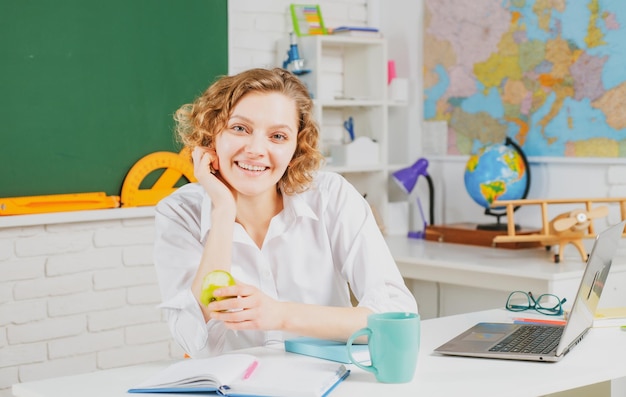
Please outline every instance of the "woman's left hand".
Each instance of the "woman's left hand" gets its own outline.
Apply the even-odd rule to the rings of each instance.
[[[234,330],[277,330],[282,328],[282,312],[279,307],[282,304],[262,292],[256,287],[238,282],[235,286],[224,287],[219,289],[214,292],[215,296],[228,297],[232,297],[215,301],[209,304],[208,308],[211,312],[211,319],[219,320],[224,322],[227,328]]]

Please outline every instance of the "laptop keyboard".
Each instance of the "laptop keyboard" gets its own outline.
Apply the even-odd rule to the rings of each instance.
[[[549,354],[555,350],[559,342],[564,327],[559,327],[536,325],[523,325],[506,338],[501,341],[491,348],[490,351],[499,352],[523,353],[530,354]]]

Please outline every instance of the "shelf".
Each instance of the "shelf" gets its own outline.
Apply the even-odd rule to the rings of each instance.
[[[155,208],[154,206],[114,208],[92,210],[83,210],[20,215],[0,216],[0,228],[33,226],[34,225],[44,225],[72,223],[90,222],[108,220],[117,220],[142,218],[154,216]]]
[[[388,164],[387,167],[386,167],[389,172],[394,172],[401,169],[408,167],[412,164]]]
[[[382,38],[339,36],[308,36],[299,38],[300,56],[304,59],[306,68],[312,71],[299,77],[307,86],[314,100],[314,116],[320,128],[320,148],[330,162],[324,165],[323,170],[340,173],[366,198],[382,217],[383,222],[387,222],[387,210],[389,199],[389,179],[392,171],[408,166],[410,164],[395,164],[389,167],[389,117],[400,118],[409,103],[388,100],[389,88],[387,81],[387,40]],[[354,139],[368,138],[377,143],[374,153],[377,159],[368,153],[367,157],[373,164],[369,164],[360,157],[352,155],[349,160],[339,158],[338,164],[333,164],[330,158],[332,152],[336,152],[336,146],[344,144],[350,138],[343,124],[351,118],[354,126]],[[394,128],[407,130],[402,123],[395,123]],[[393,158],[396,163],[402,163],[405,159]],[[358,154],[366,155],[360,148]]]
[[[331,162],[330,164],[324,166],[322,170],[340,173],[342,174],[351,173],[374,172],[385,171],[386,167],[382,164],[374,165],[347,166],[333,166]]]
[[[338,35],[321,35],[315,37],[329,45],[331,44],[344,45],[370,45],[374,44],[385,45],[386,41],[384,38],[380,37],[344,36]]]
[[[379,38],[372,39],[365,38],[318,36],[308,36],[299,38],[301,53],[306,66],[311,72],[300,77],[306,83],[315,100],[332,101],[336,98],[356,98],[360,101],[379,101],[383,103],[387,96],[387,65],[386,40]]]
[[[314,100],[314,104],[318,106],[329,107],[366,107],[383,106],[386,101],[382,100],[356,99],[326,99],[322,100]]]

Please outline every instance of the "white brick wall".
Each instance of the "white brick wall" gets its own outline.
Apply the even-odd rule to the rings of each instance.
[[[183,353],[171,339],[168,329],[156,307],[161,300],[152,263],[153,221],[152,216],[120,217],[100,216],[97,210],[93,220],[67,221],[67,215],[57,214],[48,222],[19,221],[18,216],[5,223],[0,218],[0,397],[11,396],[10,387],[16,383],[166,359],[182,357]],[[229,0],[229,74],[253,67],[274,67],[289,48],[277,48],[277,41],[288,37],[292,27],[288,11],[290,0]],[[342,25],[366,25],[369,17],[368,0],[320,0],[313,3],[320,5],[325,23],[330,27]]]
[[[183,353],[172,340],[161,313],[156,307],[160,299],[152,258],[154,223],[152,215],[143,215],[137,218],[45,223],[32,226],[0,226],[0,353],[0,396],[10,396],[10,386],[15,383],[166,359],[182,357]]]

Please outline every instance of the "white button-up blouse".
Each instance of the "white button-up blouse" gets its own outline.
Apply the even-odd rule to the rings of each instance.
[[[350,286],[359,306],[364,306],[375,312],[396,311],[417,312],[417,304],[411,292],[407,289],[367,202],[353,186],[339,174],[318,171],[309,190],[295,195],[283,195],[284,209],[272,219],[264,241],[260,250],[241,225],[235,224],[232,248],[232,257],[231,272],[236,280],[253,285],[276,300],[328,306],[352,307],[349,291]],[[211,200],[199,184],[192,183],[182,186],[156,206],[156,234],[154,260],[163,301],[160,306],[165,311],[172,336],[191,357],[210,356],[234,349],[263,345],[271,342],[284,340],[288,335],[278,331],[228,331],[221,322],[214,320],[205,321],[190,287],[202,255],[204,241],[211,228],[210,214]]]

